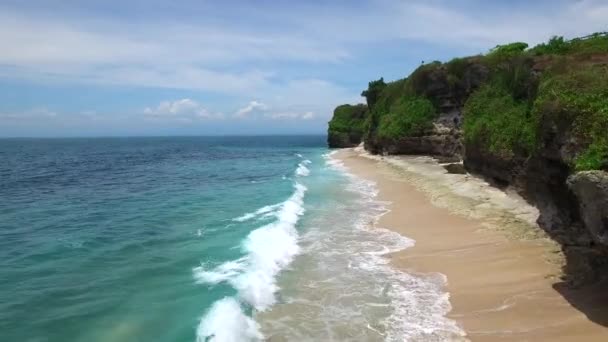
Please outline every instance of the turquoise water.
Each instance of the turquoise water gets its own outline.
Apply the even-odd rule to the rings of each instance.
[[[461,332],[445,315],[449,308],[441,274],[411,275],[391,269],[385,254],[412,246],[414,241],[373,225],[387,205],[376,200],[374,184],[349,175],[345,168],[329,156],[323,136],[289,137],[34,139],[0,140],[0,332],[2,341],[245,341],[268,338],[274,340],[366,340],[441,339]]]

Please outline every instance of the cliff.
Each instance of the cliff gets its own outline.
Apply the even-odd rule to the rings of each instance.
[[[328,143],[329,147],[351,147],[359,145],[361,143],[365,127],[365,121],[367,110],[367,106],[363,104],[353,105],[346,104],[337,107],[334,111],[332,119],[329,123],[328,132]]]
[[[362,134],[366,150],[378,154],[424,154],[442,158],[463,160],[466,171],[485,177],[496,186],[512,186],[540,210],[539,226],[561,245],[568,262],[564,271],[571,282],[582,283],[608,277],[608,154],[608,34],[602,33],[568,41],[558,37],[530,49],[524,42],[498,46],[485,55],[455,59],[447,63],[435,62],[423,65],[406,78],[388,83],[383,80],[372,81],[363,93],[368,103],[362,119],[359,112],[356,119],[365,122]],[[332,146],[350,146],[356,142],[348,140],[351,144],[341,142]],[[348,128],[342,128],[342,132],[350,132]]]

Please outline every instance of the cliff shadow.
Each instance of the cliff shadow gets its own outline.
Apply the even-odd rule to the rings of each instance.
[[[608,327],[608,281],[599,282],[599,283],[575,287],[570,283],[566,281],[562,281],[553,284],[553,288],[575,308],[585,315],[588,319],[597,324]]]

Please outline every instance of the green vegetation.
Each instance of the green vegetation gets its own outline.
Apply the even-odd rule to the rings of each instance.
[[[428,64],[424,64],[417,68],[406,80],[406,89],[405,87],[406,95],[426,96],[430,95],[428,91],[428,86],[431,81],[433,74],[443,67],[442,63],[438,61],[433,62]]]
[[[378,130],[378,136],[382,138],[389,138],[396,139],[405,136],[409,136],[423,131],[430,126],[432,121],[436,116],[436,111],[433,105],[428,99],[421,97],[408,97],[400,99],[392,105],[388,113],[381,118],[380,124]]]
[[[352,105],[346,104],[337,107],[334,111],[334,115],[329,123],[328,134],[338,141],[353,143],[358,143],[361,139],[365,130],[365,121],[367,113],[367,108],[364,104]]]
[[[524,42],[515,42],[510,44],[502,45],[498,45],[489,52],[488,56],[514,57],[515,56],[520,55],[528,48],[528,44]]]
[[[608,65],[584,65],[582,66],[572,66],[568,70],[558,73],[549,74],[545,77],[539,87],[538,95],[534,107],[534,114],[540,119],[562,122],[572,127],[573,135],[583,148],[572,162],[577,170],[586,170],[604,168],[608,167]]]
[[[361,136],[368,142],[380,148],[401,138],[427,134],[438,115],[460,108],[464,109],[462,126],[465,146],[470,146],[484,154],[506,159],[517,158],[521,160],[533,157],[548,143],[542,139],[555,139],[556,134],[566,134],[565,150],[560,150],[569,165],[575,170],[608,169],[608,33],[596,33],[589,36],[567,40],[562,37],[553,37],[547,42],[529,49],[526,43],[518,42],[497,46],[484,55],[453,59],[445,64],[437,61],[421,65],[406,78],[386,83],[383,78],[371,82],[362,94],[366,98],[368,106],[339,106],[329,126],[330,132],[349,138]],[[455,118],[454,125],[461,124]]]
[[[529,50],[530,54],[538,56],[543,55],[563,55],[572,54],[576,55],[581,54],[608,53],[608,32],[599,32],[583,37],[577,38],[570,40],[565,40],[564,37],[558,36],[554,36],[546,43],[542,43]]]
[[[529,117],[529,107],[527,103],[515,100],[508,90],[499,82],[494,82],[483,86],[468,98],[464,110],[464,122],[463,127],[466,144],[474,144],[478,146],[485,146],[489,152],[502,157],[513,157],[514,151],[519,150],[527,155],[535,149],[535,136],[536,128],[534,120]]]
[[[387,85],[382,77],[378,80],[369,82],[368,89],[362,92],[361,96],[366,97],[367,104],[370,108],[374,106],[378,99],[381,93]]]
[[[464,77],[467,70],[470,67],[471,63],[469,59],[463,58],[455,58],[445,64],[447,72],[447,81],[451,88],[455,88],[459,82],[461,82]]]
[[[346,104],[337,107],[334,111],[333,119],[329,123],[329,129],[333,131],[346,133],[353,132],[358,132],[362,134],[364,126],[363,125],[366,109],[365,105],[361,104],[353,106],[353,105]]]

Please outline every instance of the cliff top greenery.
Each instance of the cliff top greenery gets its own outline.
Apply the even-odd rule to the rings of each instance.
[[[353,130],[357,130],[363,133],[363,124],[366,116],[367,108],[364,104],[353,105],[345,104],[337,107],[334,111],[333,117],[329,123],[329,129],[333,131],[347,133]]]
[[[499,158],[526,157],[534,155],[544,143],[543,129],[548,125],[565,125],[573,140],[566,146],[568,161],[574,170],[608,169],[608,45],[608,33],[602,32],[568,40],[563,37],[556,37],[530,48],[526,42],[516,42],[497,46],[484,55],[457,58],[445,63],[437,61],[420,65],[409,77],[386,83],[382,78],[371,82],[362,94],[366,99],[367,107],[359,107],[355,116],[352,107],[338,107],[330,125],[330,131],[351,132],[362,132],[366,142],[381,145],[407,137],[427,134],[434,120],[441,114],[453,108],[463,108],[464,120],[462,124],[465,145],[471,145]]]

